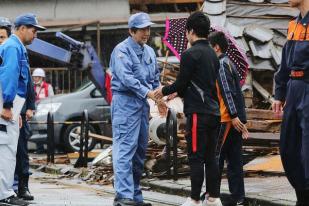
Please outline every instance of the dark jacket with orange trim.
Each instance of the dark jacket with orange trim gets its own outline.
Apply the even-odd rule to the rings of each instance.
[[[278,71],[275,75],[275,81],[276,85],[275,90],[275,100],[285,101],[286,97],[287,89],[287,83],[289,80],[291,71],[304,71],[306,76],[306,81],[309,82],[308,78],[309,72],[309,30],[308,26],[309,22],[309,11],[302,19],[301,15],[300,15],[289,23],[288,34],[288,39],[283,49],[282,56],[282,61],[280,67]]]
[[[184,114],[190,114],[195,113],[212,115],[216,116],[220,116],[219,105],[217,96],[216,85],[216,81],[218,73],[219,67],[219,61],[214,51],[210,46],[208,40],[198,40],[193,43],[191,48],[188,49],[182,54],[180,64],[180,71],[177,77],[175,82],[171,85],[163,87],[162,91],[163,95],[168,95],[177,92],[179,96],[184,98]]]
[[[243,123],[247,122],[245,109],[245,105],[243,95],[241,90],[240,81],[238,77],[238,75],[234,65],[230,60],[227,55],[223,54],[219,56],[220,62],[220,66],[218,78],[218,84],[220,89],[220,93],[224,102],[225,107],[226,107],[229,114],[229,115],[232,119],[238,117]]]

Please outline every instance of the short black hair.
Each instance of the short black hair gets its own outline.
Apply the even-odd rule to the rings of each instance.
[[[133,27],[129,29],[134,33],[136,33],[138,29],[139,28]]]
[[[32,25],[17,25],[19,26],[15,26],[15,30],[19,30],[22,26],[24,26],[28,29],[31,28],[35,28],[35,29],[37,28]]]
[[[7,27],[0,27],[0,29],[5,29],[7,33],[8,38],[11,34],[11,29]]]
[[[225,53],[227,51],[229,44],[228,46],[228,41],[224,33],[225,32],[217,31],[216,32],[212,32],[208,37],[208,39],[210,43],[213,47],[216,45],[218,45],[223,53]]]
[[[193,30],[193,31],[198,37],[203,38],[207,38],[209,34],[210,30],[210,21],[208,17],[202,12],[198,11],[190,15],[187,20],[186,26],[186,30],[189,31]]]

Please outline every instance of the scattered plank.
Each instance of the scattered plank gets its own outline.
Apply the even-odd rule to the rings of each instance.
[[[257,81],[253,80],[253,86],[263,97],[263,98],[271,104],[274,102],[274,99],[271,94],[260,85]]]
[[[247,107],[246,111],[247,119],[253,120],[251,119],[262,120],[281,120],[276,116],[275,116],[272,110],[253,109],[248,109]]]

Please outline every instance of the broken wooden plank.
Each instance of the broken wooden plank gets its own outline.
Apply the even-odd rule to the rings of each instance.
[[[79,153],[77,152],[73,152],[75,153],[68,153],[67,156],[69,159],[78,159],[79,157]],[[88,158],[93,158],[97,157],[100,153],[101,152],[94,152],[90,151],[89,153],[88,151]]]
[[[280,173],[284,173],[284,171],[281,160],[280,155],[269,155],[271,156],[262,157],[258,157],[250,162],[244,166],[244,171],[251,172],[253,171],[258,172],[265,172]]]
[[[89,132],[88,136],[97,140],[107,141],[112,142],[113,141],[111,137],[104,136],[102,135],[96,134]]]
[[[248,120],[246,125],[248,130],[250,131],[263,132],[279,132],[280,130],[280,121],[276,120]]]
[[[274,99],[271,94],[260,85],[257,81],[253,80],[253,86],[263,97],[263,98],[271,104],[274,102]]]
[[[268,110],[256,109],[247,108],[246,111],[247,119],[254,120],[252,119],[263,120],[279,120],[281,119],[277,116],[275,116],[273,111],[272,110]]]

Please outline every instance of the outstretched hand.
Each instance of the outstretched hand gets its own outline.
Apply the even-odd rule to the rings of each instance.
[[[248,139],[249,135],[249,133],[245,124],[242,123],[238,117],[232,119],[232,124],[235,129],[239,132],[242,133],[242,138],[244,139]]]
[[[275,100],[272,105],[272,109],[274,113],[275,117],[280,117],[282,116],[283,108],[283,102],[279,100]]]
[[[162,99],[164,95],[163,96],[162,89],[164,87],[160,87],[158,88],[154,91],[155,93],[155,98],[158,99]]]

